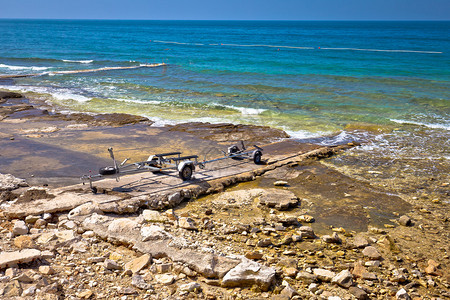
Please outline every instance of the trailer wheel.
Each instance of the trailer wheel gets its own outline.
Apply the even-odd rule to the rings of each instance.
[[[254,152],[253,155],[253,160],[255,164],[261,164],[261,161],[262,155],[261,151],[258,150]]]
[[[193,169],[191,165],[187,164],[183,166],[183,167],[179,173],[180,178],[184,181],[190,180],[192,176],[193,172]]]
[[[99,170],[99,174],[102,175],[112,175],[117,173],[117,170],[113,167],[109,166],[109,167],[100,168]]]
[[[239,147],[237,145],[233,145],[228,148],[228,154],[230,155],[234,155],[240,151]],[[239,157],[237,156],[235,156],[230,158],[234,159],[239,159]]]

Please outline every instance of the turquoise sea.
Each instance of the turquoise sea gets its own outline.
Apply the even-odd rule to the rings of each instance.
[[[40,74],[40,76],[0,81],[0,88],[20,91],[49,100],[67,110],[97,112],[123,112],[144,115],[155,121],[157,125],[193,121],[243,123],[272,126],[286,130],[292,137],[317,143],[330,144],[357,139],[366,143],[341,159],[342,164],[364,166],[363,170],[376,169],[380,172],[401,172],[419,176],[445,177],[449,166],[450,92],[450,22],[341,22],[215,21],[113,21],[49,20],[0,20],[0,74]],[[165,67],[101,71],[75,74],[51,74],[58,71],[134,66],[165,62]]]

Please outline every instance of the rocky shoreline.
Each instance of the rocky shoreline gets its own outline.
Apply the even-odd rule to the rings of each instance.
[[[406,195],[394,196],[385,191],[341,174],[324,166],[319,160],[339,153],[339,149],[317,150],[309,149],[306,155],[296,155],[281,163],[272,162],[239,178],[225,177],[203,187],[183,187],[178,191],[152,196],[154,202],[105,189],[103,205],[83,200],[92,197],[88,189],[69,189],[37,186],[27,187],[26,182],[11,175],[0,174],[0,294],[5,299],[194,299],[450,299],[450,283],[448,247],[450,240],[448,204],[411,198]],[[143,123],[148,126],[152,121],[123,116],[116,125],[94,116],[68,120],[64,114],[42,112],[43,108],[24,103],[22,98],[2,95],[1,120],[28,118],[37,122],[58,122],[59,131],[26,133],[29,139],[51,139],[72,122],[89,126],[123,127]],[[198,135],[199,140],[208,140],[208,145],[239,139],[251,141],[252,136],[244,137],[242,127],[227,125],[220,127],[201,124],[195,134],[188,125],[171,128],[182,134]],[[1,137],[3,141],[23,138],[13,128],[14,123],[7,123]],[[281,137],[284,133],[274,132],[266,137]],[[221,139],[224,130],[233,132],[225,139]],[[254,139],[263,132],[251,131]],[[64,206],[63,199],[69,199],[70,205]],[[363,220],[362,225],[352,225],[358,220]],[[59,204],[49,208],[45,203]],[[114,115],[106,120],[119,120]]]

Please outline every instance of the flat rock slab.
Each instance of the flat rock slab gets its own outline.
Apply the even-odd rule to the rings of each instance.
[[[113,202],[122,199],[121,197],[101,194],[95,195],[91,194],[68,192],[57,195],[54,199],[42,199],[36,200],[26,203],[16,203],[5,209],[5,213],[8,218],[24,218],[30,215],[40,215],[44,213],[51,213],[65,211],[69,211],[83,204],[90,202]]]
[[[16,265],[22,263],[27,263],[40,258],[41,256],[41,251],[34,249],[23,249],[25,250],[10,252],[1,252],[0,255],[0,269],[6,268],[7,267]]]

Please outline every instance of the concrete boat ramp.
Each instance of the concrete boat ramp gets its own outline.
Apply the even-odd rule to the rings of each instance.
[[[340,150],[352,146],[346,145],[331,147],[325,147],[309,144],[304,144],[288,140],[264,146],[263,165],[256,165],[250,160],[246,159],[240,160],[228,159],[208,164],[204,170],[196,168],[192,179],[188,181],[182,181],[178,176],[178,171],[155,173],[149,172],[123,176],[118,183],[113,176],[94,183],[98,190],[97,195],[90,192],[89,184],[83,185],[81,184],[54,189],[32,188],[25,192],[18,201],[5,209],[4,212],[8,218],[24,218],[30,215],[39,215],[44,213],[71,212],[71,214],[84,215],[94,212],[112,213],[123,214],[136,212],[141,208],[147,208],[160,210],[174,207],[183,201],[205,195],[222,191],[227,187],[240,182],[250,181],[270,170],[289,164],[294,163],[310,158],[316,158],[327,157]]]

